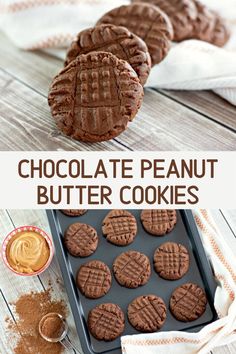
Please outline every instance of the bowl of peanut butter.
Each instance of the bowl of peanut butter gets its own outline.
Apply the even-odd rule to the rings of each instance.
[[[2,257],[4,262],[9,269],[15,273],[22,276],[27,276],[38,275],[47,269],[51,262],[54,254],[54,250],[51,238],[42,230],[37,227],[33,226],[24,226],[16,229],[11,232],[5,239],[2,246]]]

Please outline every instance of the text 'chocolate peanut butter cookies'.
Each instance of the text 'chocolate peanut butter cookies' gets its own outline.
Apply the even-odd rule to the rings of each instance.
[[[137,233],[137,223],[135,217],[129,212],[125,210],[111,210],[107,215],[103,221],[102,231],[107,240],[112,243],[119,246],[125,246],[132,243]]]
[[[147,256],[139,252],[135,251],[128,251],[119,255],[115,260],[113,264],[113,269],[114,275],[119,284],[125,287],[130,288],[136,288],[143,285],[147,283],[151,275],[151,267],[150,262]]]
[[[154,295],[146,295],[136,298],[128,307],[128,318],[131,325],[137,330],[141,332],[155,332],[160,329],[163,325],[166,319],[167,310],[164,302],[161,298]]]
[[[189,268],[189,254],[187,250],[183,245],[172,242],[166,242],[159,247],[155,252],[154,257],[154,267],[157,273],[163,278],[169,280],[176,280],[182,278],[187,272]]]
[[[112,24],[125,27],[145,41],[149,51],[153,65],[160,63],[165,57],[170,49],[171,41],[173,38],[173,28],[167,15],[158,8],[156,7],[141,3],[136,3],[130,5],[118,7],[105,14],[98,22],[97,25],[104,24]]]
[[[136,73],[128,62],[119,59],[111,53],[99,52],[94,52],[84,55],[80,55],[61,71],[54,79],[51,86],[48,99],[52,114],[60,130],[65,134],[75,139],[88,142],[96,142],[108,140],[117,136],[125,130],[129,121],[132,121],[141,105],[143,94],[143,88]]]
[[[149,75],[151,68],[151,59],[146,44],[141,38],[130,32],[127,28],[108,24],[106,24],[84,30],[78,34],[76,40],[72,42],[67,54],[65,65],[67,65],[79,55],[89,53],[93,51],[98,51],[109,52],[115,55],[117,58],[125,60],[130,64],[137,74],[142,85],[144,85]]]
[[[112,279],[110,270],[106,264],[98,260],[94,260],[82,265],[79,270],[77,274],[77,285],[82,294],[86,296],[84,297],[95,299],[99,298],[103,296],[110,290]]]
[[[163,236],[173,230],[177,221],[177,215],[175,210],[157,209],[146,209],[148,210],[143,210],[141,214],[141,221],[144,228],[147,232],[155,236]]]
[[[176,289],[172,294],[170,301],[170,309],[175,318],[180,321],[186,322],[193,321],[199,318],[206,310],[207,300],[206,296],[205,291],[196,284],[190,283],[186,283]]]
[[[125,326],[125,318],[123,312],[118,305],[110,303],[105,303],[97,306],[89,312],[88,319],[88,327],[90,332],[97,340],[112,341],[119,337],[123,333]]]

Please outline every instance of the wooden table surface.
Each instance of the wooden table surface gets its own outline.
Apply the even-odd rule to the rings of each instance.
[[[68,303],[67,296],[63,288],[61,274],[56,258],[54,257],[53,261],[49,269],[39,276],[29,278],[19,277],[6,268],[0,258],[0,307],[1,311],[0,322],[0,354],[13,354],[14,343],[9,338],[6,334],[5,329],[6,324],[4,319],[7,317],[14,319],[11,302],[16,300],[21,294],[33,291],[42,291],[48,288],[48,284],[51,284],[54,290],[53,294],[55,298],[62,298]],[[16,227],[24,225],[35,225],[50,233],[45,211],[21,210],[0,210],[0,244],[6,235]],[[222,211],[212,211],[213,215],[218,226],[224,236],[225,240],[230,246],[232,250],[236,253],[236,210],[232,211],[220,210]],[[236,343],[230,345],[214,349],[210,354],[232,354],[236,353]],[[70,329],[70,338],[80,349],[79,339],[77,335],[71,312],[68,318]]]
[[[145,98],[141,109],[133,122],[125,132],[115,139],[108,142],[93,144],[86,144],[74,141],[60,134],[50,114],[47,99],[48,88],[52,79],[63,66],[62,60],[41,52],[25,52],[14,47],[4,35],[0,33],[1,52],[0,59],[0,121],[1,125],[0,134],[0,150],[140,150],[157,150],[161,151],[168,150],[236,150],[236,108],[211,92],[191,92],[145,89]]]

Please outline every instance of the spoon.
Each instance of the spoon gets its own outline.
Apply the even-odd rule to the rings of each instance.
[[[49,313],[42,317],[42,318],[39,323],[39,333],[43,339],[47,341],[52,343],[56,343],[60,342],[64,347],[66,349],[70,351],[73,350],[77,353],[81,354],[81,353],[66,337],[68,333],[69,328],[67,323],[65,319],[60,314],[56,313]],[[60,336],[61,337],[55,338],[56,337],[51,338],[46,335],[43,332],[42,327],[45,321],[48,317],[58,317],[61,322],[63,331],[62,332]]]

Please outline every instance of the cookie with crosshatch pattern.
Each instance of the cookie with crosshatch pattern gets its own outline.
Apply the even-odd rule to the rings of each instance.
[[[167,14],[172,24],[174,31],[174,41],[181,41],[187,38],[191,32],[192,34],[193,25],[192,21],[196,20],[197,16],[197,9],[193,0],[132,0],[133,3],[143,3],[155,5],[155,6],[160,8],[163,12]]]
[[[135,217],[128,211],[124,210],[120,210],[116,209],[118,210],[113,210],[108,213],[103,221],[102,230],[104,235],[109,242],[116,245],[121,246],[125,246],[131,244],[134,240],[134,239],[137,234],[137,223]]]
[[[96,250],[98,246],[98,237],[97,232],[92,226],[82,223],[73,223],[66,229],[64,237],[64,243],[67,249],[70,254],[76,257],[87,257],[93,254]]]
[[[205,291],[200,287],[196,284],[190,283],[186,283],[175,289],[171,296],[170,303],[170,309],[175,318],[180,321],[185,322],[193,321],[197,319],[202,316],[206,309],[207,299]]]
[[[115,260],[113,264],[113,269],[114,275],[119,284],[125,287],[130,288],[136,288],[143,285],[147,283],[151,275],[151,267],[150,262],[147,256],[142,253],[135,251],[128,251],[119,255]]]
[[[126,60],[130,64],[137,74],[142,85],[144,85],[149,75],[151,68],[151,59],[146,45],[144,41],[124,27],[107,24],[83,30],[83,31],[78,34],[76,39],[71,44],[66,57],[65,65],[67,65],[79,55],[89,53],[93,51],[99,51],[110,52],[120,59]]]
[[[176,280],[182,278],[187,272],[189,268],[189,254],[187,250],[183,245],[172,242],[166,242],[157,248],[154,254],[154,267],[157,273],[163,278],[169,280]]]
[[[93,52],[88,54],[79,56],[63,69],[54,79],[51,85],[49,93],[48,100],[52,115],[56,122],[59,129],[65,134],[75,139],[87,142],[96,142],[108,140],[117,136],[125,130],[129,122],[132,121],[141,105],[143,97],[143,88],[137,75],[129,63],[118,58],[111,53],[99,52]]]
[[[177,221],[177,215],[175,210],[157,209],[146,209],[141,212],[141,221],[144,228],[147,232],[155,236],[162,236],[169,232],[173,230]]]
[[[84,215],[87,211],[87,209],[61,209],[60,211],[65,215],[73,217],[80,216]]]
[[[97,306],[89,312],[88,319],[87,324],[88,322],[88,327],[90,332],[97,340],[112,341],[119,337],[123,333],[125,326],[125,317],[123,312],[119,306],[115,304],[111,303],[104,303]]]
[[[141,3],[135,3],[128,5],[124,5],[114,9],[105,14],[97,23],[97,25],[106,24],[111,24],[128,28],[133,33],[145,41],[149,51],[153,65],[160,63],[165,58],[169,51],[173,37],[173,28],[170,20],[166,14],[157,7],[149,4]]]
[[[163,325],[166,319],[166,315],[167,311],[166,306],[163,300],[159,297],[155,295],[144,295],[136,298],[129,304],[128,309],[128,318],[131,325],[137,330],[141,332],[155,332],[160,329]]]
[[[93,260],[82,265],[79,269],[77,276],[77,285],[79,289],[84,296],[88,298],[95,299],[99,298],[103,296],[110,290],[112,279],[110,270],[106,264],[98,260]]]

